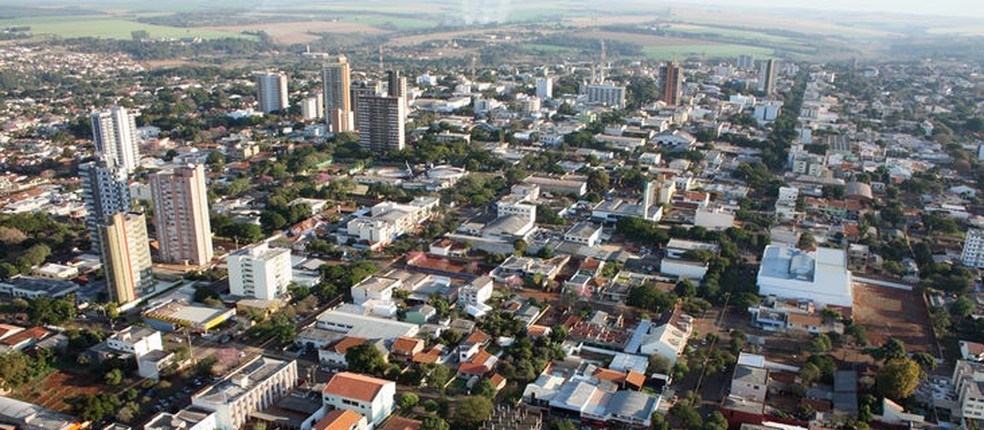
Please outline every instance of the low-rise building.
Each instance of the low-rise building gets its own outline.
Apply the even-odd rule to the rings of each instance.
[[[219,428],[240,428],[248,421],[250,413],[269,407],[289,392],[297,384],[297,363],[293,360],[287,361],[264,356],[258,356],[232,371],[221,380],[194,394],[191,399],[192,405],[216,413],[216,419]]]
[[[396,383],[364,375],[347,372],[342,372],[334,375],[323,388],[323,398],[324,406],[330,410],[349,410],[362,415],[369,421],[371,427],[375,427],[384,421],[395,410]]]
[[[845,307],[853,307],[853,292],[852,275],[847,266],[847,255],[842,249],[820,248],[811,252],[799,250],[788,245],[768,245],[764,252],[757,279],[760,295],[767,296],[772,295],[782,299],[804,299],[811,300],[819,306],[835,305]]]
[[[377,250],[388,245],[397,238],[412,231],[425,221],[431,217],[439,205],[439,199],[435,197],[419,197],[407,204],[403,204],[392,202],[383,202],[372,207],[369,214],[349,221],[346,227],[346,235],[339,237],[345,240],[351,239],[357,242],[366,244],[369,248]]]
[[[564,235],[564,240],[569,242],[576,243],[589,247],[593,247],[600,243],[602,231],[602,227],[598,225],[588,222],[579,222],[566,231]]]

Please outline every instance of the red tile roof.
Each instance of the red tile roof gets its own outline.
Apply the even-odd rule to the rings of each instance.
[[[364,402],[372,402],[373,400],[384,386],[393,382],[364,375],[347,372],[341,372],[333,376],[325,386],[323,392],[329,394],[345,398],[358,400]]]
[[[394,415],[383,424],[378,430],[419,430],[422,426],[422,422],[420,421],[398,416]]]
[[[346,337],[340,340],[328,348],[335,352],[341,354],[346,354],[348,350],[352,347],[364,344],[369,340],[359,337],[349,336],[351,337]]]
[[[49,335],[51,332],[41,327],[34,327],[29,329],[16,333],[0,340],[3,343],[12,346],[18,345],[30,339],[39,340]]]
[[[485,375],[493,369],[498,359],[485,350],[480,350],[467,362],[460,364],[458,371],[461,373],[472,375]]]
[[[321,420],[314,424],[311,430],[350,430],[363,419],[362,415],[351,410],[339,409],[327,413]]]
[[[479,330],[474,331],[469,337],[462,341],[462,345],[471,345],[483,343],[488,340],[488,335],[483,332],[483,331]]]
[[[391,347],[391,352],[399,355],[410,356],[422,350],[424,342],[421,339],[405,337],[398,337]]]

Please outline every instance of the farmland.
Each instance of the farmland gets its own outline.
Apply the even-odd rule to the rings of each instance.
[[[231,31],[226,31],[201,28],[181,28],[148,24],[137,22],[122,18],[103,16],[76,16],[68,17],[23,18],[0,20],[0,26],[29,26],[31,34],[38,35],[49,35],[61,38],[91,37],[113,39],[129,39],[133,31],[147,31],[151,38],[167,38],[200,37],[204,39],[232,38],[251,38],[256,37]]]

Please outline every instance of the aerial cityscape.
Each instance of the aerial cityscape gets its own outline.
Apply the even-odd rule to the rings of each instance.
[[[0,430],[583,430],[594,429],[711,430],[984,430],[984,5],[969,0],[830,2],[711,0],[689,3],[637,0],[366,0],[175,0],[0,0]]]

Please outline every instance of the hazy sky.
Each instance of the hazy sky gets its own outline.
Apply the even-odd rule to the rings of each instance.
[[[688,3],[698,3],[724,5],[759,7],[774,7],[873,12],[881,12],[926,15],[941,15],[961,17],[984,17],[984,0],[818,0],[811,1],[797,0],[694,0],[690,1],[672,1],[681,5]],[[984,21],[980,24],[984,28]]]

